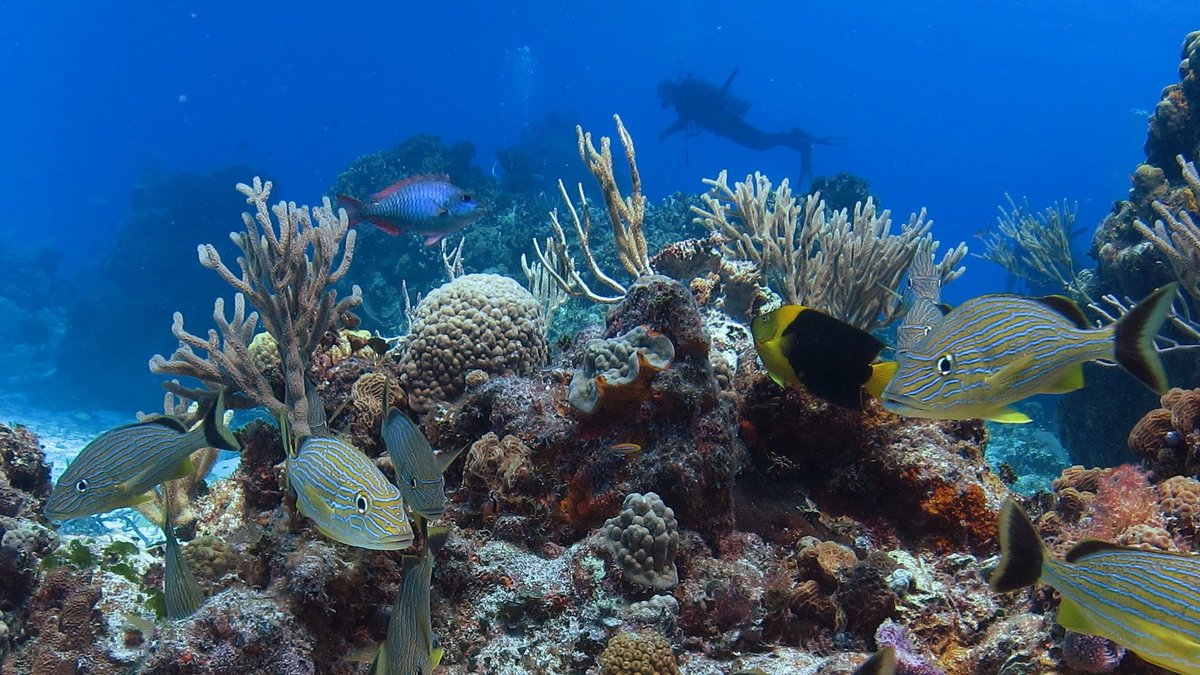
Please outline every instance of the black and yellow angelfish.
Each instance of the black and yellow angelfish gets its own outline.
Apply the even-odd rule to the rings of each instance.
[[[861,410],[863,405],[863,390],[878,398],[897,367],[894,362],[882,362],[875,359],[885,345],[869,333],[821,312],[801,305],[785,305],[777,309],[757,316],[752,321],[751,330],[758,353],[773,380],[782,386],[786,384],[801,385],[814,395],[842,407]]]
[[[1096,540],[1081,541],[1060,561],[1048,551],[1031,520],[1011,497],[1002,507],[999,529],[1002,559],[990,579],[990,587],[997,592],[1013,591],[1038,583],[1050,585],[1062,595],[1056,620],[1064,627],[1078,633],[1103,637],[1119,644],[1136,653],[1142,660],[1181,674],[1200,674],[1200,556],[1194,554],[1129,548]]]

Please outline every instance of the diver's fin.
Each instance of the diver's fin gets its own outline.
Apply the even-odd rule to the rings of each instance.
[[[1046,553],[1046,549],[1033,523],[1016,501],[1009,497],[1003,505],[998,524],[1001,553],[1001,559],[990,578],[989,585],[994,592],[1008,592],[1032,585],[1039,580]]]
[[[1071,392],[1080,389],[1084,386],[1084,381],[1083,368],[1081,363],[1069,366],[1060,378],[1041,391],[1042,393],[1053,394],[1058,394]]]
[[[884,390],[897,371],[898,367],[898,362],[894,361],[881,361],[871,365],[872,373],[870,379],[866,382],[864,386],[869,394],[876,398],[880,398]]]
[[[1024,414],[1010,407],[1006,407],[984,417],[988,420],[999,423],[1016,424],[1022,424],[1031,422],[1031,418]]]
[[[1148,387],[1160,395],[1166,392],[1169,386],[1164,368],[1154,342],[1156,336],[1166,319],[1179,287],[1179,282],[1171,282],[1154,291],[1118,320],[1114,326],[1115,361]]]
[[[894,647],[887,646],[880,649],[853,671],[851,675],[894,675],[896,671],[896,656]]]

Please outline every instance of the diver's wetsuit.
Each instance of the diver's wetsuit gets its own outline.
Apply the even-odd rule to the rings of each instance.
[[[720,90],[710,84],[689,76],[674,82],[664,81],[659,84],[658,93],[664,107],[674,107],[678,119],[660,134],[660,141],[682,130],[691,136],[707,130],[750,149],[763,150],[781,146],[797,150],[801,155],[800,181],[803,185],[812,179],[812,147],[816,144],[832,145],[842,143],[845,139],[837,137],[815,137],[797,128],[784,132],[771,133],[760,130],[743,119],[749,107],[745,101],[729,94],[728,89],[739,70],[735,69]]]

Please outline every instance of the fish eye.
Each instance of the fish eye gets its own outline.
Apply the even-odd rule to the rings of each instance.
[[[950,354],[944,354],[939,357],[936,366],[938,371],[942,376],[950,375],[954,369],[954,357]]]
[[[928,326],[924,326],[922,333],[923,336],[927,336],[931,333],[932,329],[932,327],[927,325]]]
[[[85,479],[80,479],[75,485],[76,490],[80,493],[85,493],[89,487],[89,482]]]
[[[461,198],[461,200],[465,203],[472,201],[472,195],[468,193],[464,193]]]
[[[410,482],[411,486],[414,490],[417,489],[418,485],[418,481],[416,476],[414,475],[411,480]]]
[[[365,514],[368,508],[369,504],[368,500],[365,494],[359,493],[356,498],[356,508],[359,514]]]

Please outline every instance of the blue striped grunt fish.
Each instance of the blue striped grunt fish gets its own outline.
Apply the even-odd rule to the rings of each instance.
[[[450,453],[439,459],[434,454],[433,448],[418,427],[405,415],[393,407],[388,407],[381,426],[381,435],[394,467],[399,488],[412,511],[427,518],[438,518],[444,514],[446,503],[443,473],[458,456],[458,452]]]
[[[371,670],[372,675],[430,675],[440,662],[444,651],[433,634],[430,608],[431,582],[435,556],[449,538],[449,528],[429,526],[421,556],[404,556],[403,580],[392,609],[385,642],[379,650]]]
[[[376,465],[359,449],[337,438],[320,436],[302,438],[285,460],[285,476],[296,496],[298,510],[312,521],[321,533],[333,540],[356,547],[379,550],[394,550],[406,548],[412,544],[414,537],[400,491],[387,480]]]
[[[205,597],[196,579],[188,567],[181,554],[180,547],[174,531],[169,507],[164,502],[162,527],[166,537],[164,569],[164,595],[167,618],[174,620],[181,619],[191,615],[203,604]]]
[[[914,258],[907,272],[907,286],[904,296],[904,303],[907,308],[897,329],[896,352],[904,352],[913,348],[939,325],[948,309],[941,304],[942,279],[931,252],[922,248]]]
[[[1016,502],[1009,497],[1002,508],[999,527],[1002,557],[989,582],[995,592],[1008,592],[1038,583],[1050,585],[1061,594],[1057,622],[1073,632],[1104,637],[1136,653],[1143,660],[1180,674],[1200,674],[1200,562],[1200,555],[1128,548],[1096,540],[1083,540],[1068,552],[1064,560],[1055,559],[1046,548],[1032,522]]]
[[[1158,394],[1167,391],[1166,375],[1153,342],[1167,315],[1179,285],[1175,282],[1156,290],[1114,324],[1101,328],[1090,328],[1082,311],[1069,299],[1059,296],[1034,298],[1005,294],[986,295],[971,299],[949,312],[930,334],[906,352],[898,353],[899,369],[882,394],[885,409],[903,416],[938,419],[982,418],[1000,422],[1025,423],[1030,418],[1008,407],[1012,403],[1039,393],[1065,393],[1083,387],[1082,363],[1096,359],[1113,360]]]
[[[337,195],[338,205],[346,210],[351,227],[364,220],[375,225],[388,234],[398,236],[406,231],[425,235],[424,245],[429,246],[435,244],[448,234],[457,231],[479,219],[485,212],[472,195],[449,182],[449,176],[422,175],[410,177],[396,182],[363,202],[345,195]]]
[[[305,382],[309,425],[314,435],[293,440],[285,414],[279,421],[286,452],[284,474],[295,495],[298,510],[312,521],[317,529],[330,539],[356,547],[379,550],[394,550],[406,548],[412,544],[414,537],[401,493],[360,449],[333,436],[327,426],[324,403],[311,382]]]
[[[814,395],[837,405],[856,410],[862,410],[864,389],[876,397],[880,394],[895,368],[895,363],[874,361],[884,345],[869,333],[816,310],[799,305],[785,305],[775,310],[758,315],[752,320],[751,329],[757,351],[772,379],[781,386],[788,384],[802,385]]]
[[[76,518],[151,501],[150,491],[163,482],[188,475],[192,470],[190,455],[206,446],[240,452],[240,443],[224,424],[224,389],[209,404],[201,421],[191,429],[178,417],[159,415],[106,431],[85,446],[59,479],[45,504],[44,515],[52,519]]]

